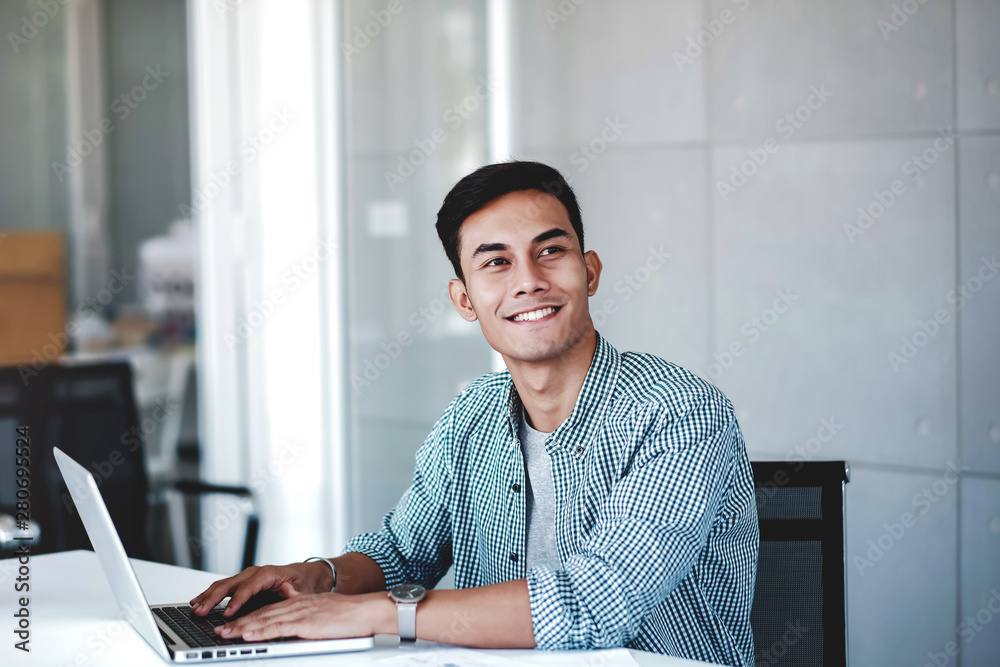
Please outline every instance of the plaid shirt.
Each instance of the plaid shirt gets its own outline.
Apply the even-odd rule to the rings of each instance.
[[[465,588],[527,578],[536,644],[542,649],[571,649],[621,646],[729,665],[754,665],[750,621],[759,537],[751,467],[731,403],[718,389],[680,367],[648,354],[620,353],[599,335],[594,358],[572,413],[545,441],[551,459],[556,503],[556,538],[563,569],[525,566],[525,469],[517,437],[520,402],[508,371],[489,374],[474,381],[454,399],[418,451],[413,482],[394,509],[388,513],[379,532],[359,535],[344,550],[367,554],[382,568],[388,589],[406,581],[433,587],[454,563],[456,587]]]

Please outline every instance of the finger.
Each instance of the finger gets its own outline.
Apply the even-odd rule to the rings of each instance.
[[[213,608],[236,588],[245,577],[245,571],[232,577],[216,581],[206,590],[191,600],[192,609],[195,613],[204,614]]]
[[[208,597],[211,593],[213,588],[214,588],[220,583],[226,580],[219,580],[212,583],[209,587],[199,594],[194,597],[190,601],[191,606],[194,607],[201,603],[200,602]]]
[[[243,633],[243,639],[246,641],[265,641],[285,637],[295,637],[299,636],[299,632],[297,628],[300,624],[295,622],[282,620],[273,622],[259,628],[254,628]]]
[[[273,590],[281,594],[287,580],[273,570],[266,570],[262,569],[236,587],[230,594],[230,599],[223,613],[223,617],[229,617],[236,613],[250,598],[263,591]]]
[[[276,591],[285,598],[292,598],[296,596],[306,594],[306,592],[298,589],[291,581],[285,581]]]
[[[231,577],[217,581],[193,601],[198,605],[192,604],[192,610],[196,613],[202,615],[206,614],[222,601],[225,597],[230,596],[246,581],[257,575],[262,568],[257,566],[252,566]]]
[[[266,609],[261,609],[229,623],[214,629],[216,633],[227,638],[241,637],[247,639],[259,640],[287,636],[296,636],[294,629],[295,621],[302,618],[300,606],[296,601],[288,601],[272,605]]]

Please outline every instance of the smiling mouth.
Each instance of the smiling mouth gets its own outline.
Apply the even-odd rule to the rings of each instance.
[[[543,319],[557,312],[562,307],[546,307],[531,311],[526,312],[518,315],[506,318],[510,321],[515,322],[525,322]]]

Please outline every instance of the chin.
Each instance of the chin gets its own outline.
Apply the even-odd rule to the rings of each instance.
[[[498,350],[503,356],[525,362],[535,363],[547,361],[560,356],[570,349],[576,341],[566,338],[552,339],[540,336],[527,340],[515,340],[506,346],[506,351]]]

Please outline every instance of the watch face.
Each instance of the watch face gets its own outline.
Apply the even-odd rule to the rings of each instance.
[[[392,589],[391,594],[394,599],[401,601],[419,601],[426,593],[426,589],[422,586],[418,584],[402,584]]]

